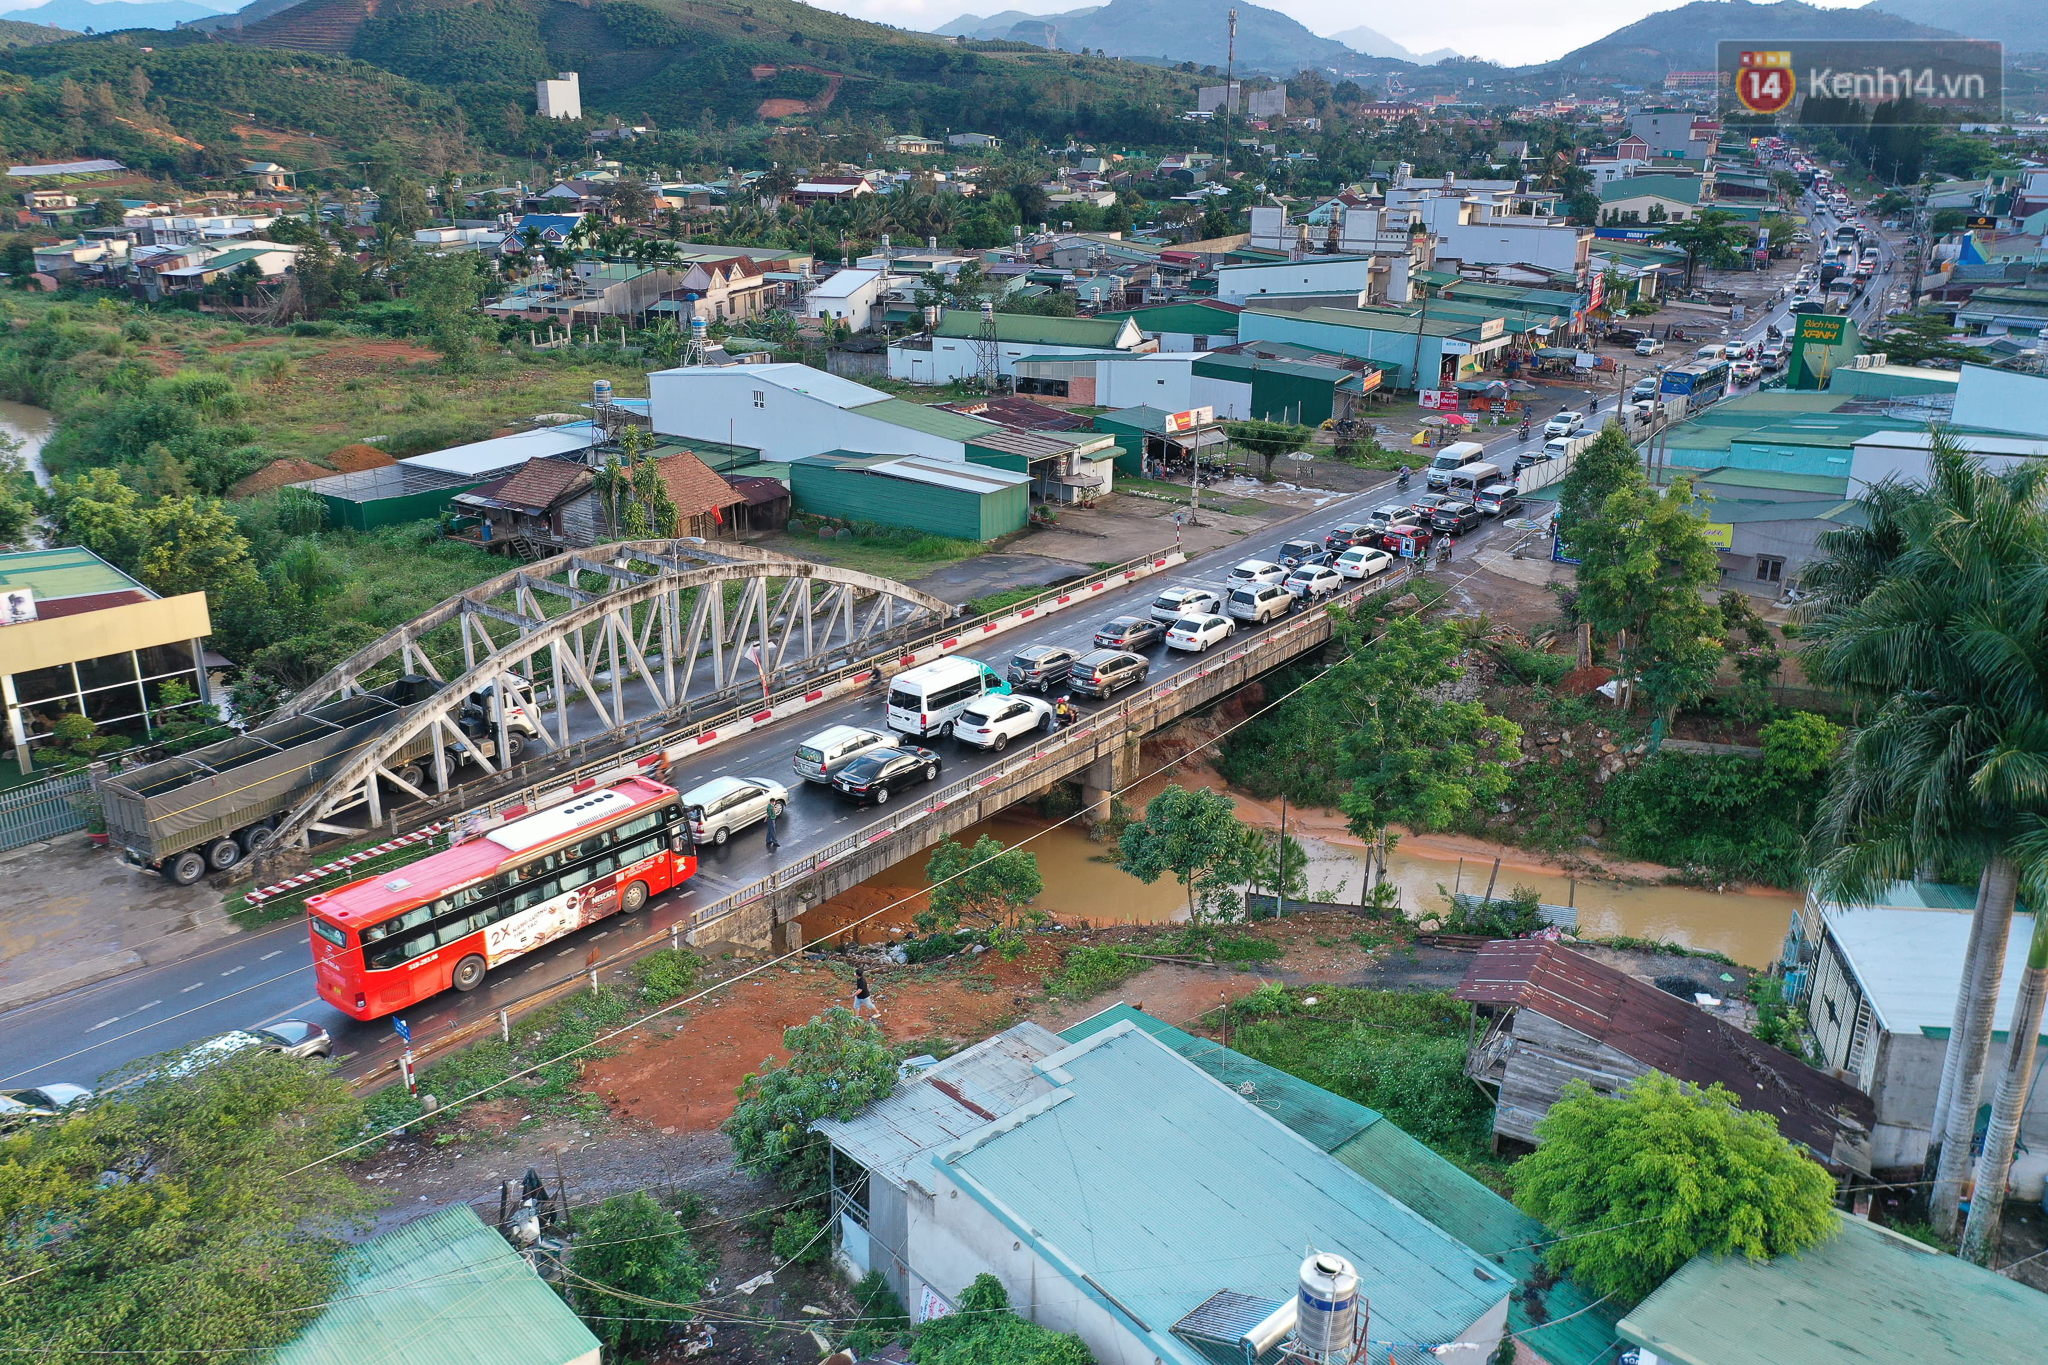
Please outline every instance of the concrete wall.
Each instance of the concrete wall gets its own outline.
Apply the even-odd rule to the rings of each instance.
[[[1353,292],[1366,290],[1372,283],[1373,258],[1350,258],[1310,259],[1292,262],[1225,266],[1218,270],[1218,302],[1241,304],[1265,294],[1279,295],[1326,292]]]
[[[1193,397],[1192,367],[1197,353],[1190,351],[1164,356],[1133,357],[1128,359],[1101,359],[1095,362],[1094,404],[1115,409],[1147,405],[1169,412],[1180,412],[1204,402]]]
[[[1953,422],[1961,427],[1973,426],[2048,438],[2048,377],[1966,365],[1957,383]]]
[[[974,377],[978,372],[977,344],[972,338],[933,337],[928,350],[893,344],[889,349],[889,373],[892,378],[923,384],[937,385]],[[1014,361],[1025,356],[1064,355],[1085,355],[1093,348],[1024,343],[1005,342],[997,344],[998,373],[1014,375]]]
[[[1529,264],[1552,270],[1577,272],[1583,265],[1582,234],[1586,231],[1572,225],[1553,225],[1540,220],[1510,217],[1440,228],[1437,256],[1470,263],[1491,264]]]

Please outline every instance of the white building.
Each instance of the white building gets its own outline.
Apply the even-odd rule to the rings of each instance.
[[[1967,450],[1993,471],[2048,458],[2048,377],[1966,364],[1958,377],[1949,428]],[[1853,499],[1887,478],[1922,485],[1929,477],[1931,436],[1924,430],[1876,431],[1854,442],[1847,493]]]
[[[832,451],[917,456],[964,462],[967,442],[1000,429],[980,419],[895,398],[855,382],[801,364],[777,363],[761,365],[678,367],[649,375],[651,425],[656,433],[689,439],[725,442],[759,450],[762,461],[781,462]]]
[[[886,277],[881,270],[857,269],[841,269],[811,290],[804,302],[803,311],[806,317],[834,319],[856,332],[868,330],[874,320],[876,310],[885,306],[887,293]]]
[[[1014,361],[1014,376],[1018,392],[1068,397],[1109,408],[1151,407],[1171,412],[1185,411],[1203,401],[1195,398],[1194,362],[1207,353],[1184,351],[1139,353],[1106,352],[1028,355]]]
[[[1382,278],[1391,269],[1386,258],[1367,256],[1318,256],[1290,262],[1268,262],[1225,265],[1217,268],[1217,302],[1241,305],[1264,296],[1319,294],[1369,294],[1381,298]]]
[[[560,72],[556,79],[537,81],[537,103],[539,116],[561,119],[576,120],[583,117],[581,104],[579,75],[575,72]]]
[[[1436,258],[1441,268],[1456,268],[1452,263],[1475,265],[1524,265],[1585,278],[1595,231],[1546,214],[1514,212],[1518,201],[1505,191],[1426,191],[1414,199],[1410,210],[1436,240]]]
[[[1104,351],[1153,351],[1158,343],[1146,341],[1141,330],[1129,319],[1060,318],[994,312],[994,369],[1001,376],[1013,376],[1015,361],[1026,356],[1073,355]],[[889,377],[922,384],[940,385],[977,376],[982,369],[981,315],[969,309],[949,311],[930,332],[891,343],[889,350]]]

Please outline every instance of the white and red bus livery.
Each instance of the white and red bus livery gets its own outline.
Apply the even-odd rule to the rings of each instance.
[[[697,868],[687,825],[675,788],[639,776],[513,821],[418,861],[307,899],[318,994],[353,1018],[368,1020],[391,1014],[447,989],[473,991],[492,968],[613,913],[639,911],[651,897],[689,880]]]

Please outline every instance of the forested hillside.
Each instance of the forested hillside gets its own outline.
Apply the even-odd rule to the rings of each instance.
[[[581,72],[586,113],[674,128],[744,126],[779,117],[814,122],[882,116],[895,128],[934,132],[967,129],[1155,141],[1174,137],[1173,120],[1192,103],[1193,77],[1131,62],[1073,56],[1006,42],[958,45],[782,0],[700,4],[685,0],[600,0],[588,5],[542,0],[310,0],[227,34],[239,42],[350,55],[450,93],[468,109],[479,132],[505,151],[528,150],[548,132],[522,127],[533,106],[532,80],[559,69]]]
[[[161,175],[232,174],[242,154],[288,152],[296,165],[309,167],[375,158],[381,146],[392,156],[413,160],[424,146],[453,159],[462,145],[466,117],[444,94],[357,61],[225,44],[196,34],[148,32],[69,40],[0,52],[0,142],[17,161],[108,155],[146,173]]]

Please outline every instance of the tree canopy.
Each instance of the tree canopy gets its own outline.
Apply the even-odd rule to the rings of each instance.
[[[1202,788],[1188,789],[1173,783],[1148,802],[1143,819],[1127,825],[1120,836],[1117,857],[1119,868],[1148,884],[1169,873],[1184,885],[1191,920],[1228,915],[1234,890],[1256,877],[1259,863],[1258,835],[1238,820],[1233,802],[1223,793]]]
[[[1044,888],[1035,854],[1023,848],[1006,849],[998,839],[983,834],[971,848],[949,838],[934,847],[925,867],[930,908],[916,916],[920,929],[955,932],[965,921],[985,933],[992,948],[1012,960],[1028,947],[1023,932],[1046,922],[1049,916],[1031,905]]]
[[[691,1320],[690,1305],[703,1293],[709,1274],[697,1259],[676,1215],[643,1190],[609,1197],[595,1209],[578,1215],[577,1236],[568,1257],[572,1301],[610,1353],[650,1355],[664,1342],[673,1324]]]
[[[876,1025],[839,1006],[784,1031],[783,1040],[792,1057],[781,1065],[768,1058],[759,1072],[749,1074],[738,1089],[739,1103],[724,1128],[739,1163],[753,1174],[775,1174],[787,1188],[808,1194],[822,1194],[827,1180],[825,1144],[809,1127],[821,1118],[847,1119],[891,1091],[897,1076],[897,1061]]]
[[[168,1365],[275,1346],[297,1334],[308,1319],[303,1309],[329,1297],[342,1230],[378,1200],[335,1164],[313,1165],[359,1132],[362,1108],[326,1066],[253,1050],[171,1078],[104,1095],[80,1111],[0,1137],[0,1338],[56,1363],[103,1361],[109,1352],[150,1365]]]
[[[1639,1302],[1696,1255],[1744,1255],[1759,1261],[1795,1253],[1833,1236],[1837,1226],[1832,1177],[1779,1134],[1773,1117],[1740,1109],[1722,1086],[1699,1090],[1652,1071],[1615,1095],[1602,1095],[1574,1080],[1536,1129],[1539,1146],[1515,1165],[1515,1203],[1557,1237],[1547,1256],[1551,1263],[1601,1293]]]
[[[917,1365],[1094,1365],[1094,1358],[1079,1336],[1056,1332],[1024,1319],[1011,1310],[1002,1281],[984,1271],[964,1290],[952,1313],[927,1323],[917,1331],[910,1348],[910,1359]]]

